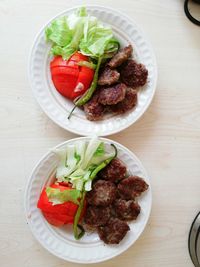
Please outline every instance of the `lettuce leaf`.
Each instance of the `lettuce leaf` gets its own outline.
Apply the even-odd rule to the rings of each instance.
[[[119,43],[113,36],[111,28],[103,25],[96,17],[88,15],[85,7],[82,7],[75,12],[66,17],[62,17],[55,19],[45,31],[47,41],[53,42],[52,43],[51,53],[54,55],[61,55],[64,59],[68,59],[73,53],[79,50],[84,54],[96,59],[104,55],[105,58],[111,57],[119,48]]]
[[[51,48],[51,53],[54,55],[60,55],[65,59],[71,58],[70,57],[76,50],[73,48],[69,46],[63,47],[56,45]]]
[[[70,201],[76,204],[79,204],[78,198],[80,198],[81,194],[82,193],[78,190],[74,189],[69,189],[62,191],[60,191],[60,189],[48,187],[46,189],[47,196],[49,200],[49,201],[53,203],[53,205],[65,203],[64,202]]]
[[[99,26],[95,26],[91,28],[90,28],[87,35],[87,38],[81,40],[80,45],[79,45],[81,53],[96,58],[103,56],[105,54],[109,55],[107,54],[113,53],[117,51],[119,47],[119,42],[113,38],[113,34],[111,28],[107,27]]]
[[[51,24],[45,31],[47,41],[51,41],[57,45],[57,46],[62,47],[67,46],[70,42],[72,38],[72,32],[69,28],[65,17],[60,17],[52,22]]]

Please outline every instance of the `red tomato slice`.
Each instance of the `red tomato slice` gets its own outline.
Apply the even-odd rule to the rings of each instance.
[[[41,210],[44,216],[49,223],[53,225],[58,227],[68,223],[72,223],[74,222],[74,218],[76,214],[78,207],[79,206],[74,203],[69,201],[62,204],[53,205],[52,202],[49,202],[46,192],[46,188],[44,188],[41,194],[37,205]],[[51,187],[60,189],[62,191],[68,189],[72,189],[70,188],[72,187],[61,184],[52,184]],[[85,202],[83,210],[81,214],[80,219],[81,220],[85,212],[86,208],[86,202]]]
[[[81,66],[80,69],[79,75],[77,80],[77,84],[74,90],[73,89],[72,97],[73,99],[83,94],[90,86],[92,82],[94,74],[94,70],[86,67]]]
[[[57,56],[55,57],[54,57],[52,61],[50,63],[50,67],[51,69],[55,67],[64,67],[68,66],[68,60],[65,60],[61,57],[63,56]]]
[[[77,52],[73,54],[69,60],[65,60],[61,57],[63,56],[58,56],[54,57],[54,58],[50,63],[50,67],[51,69],[55,67],[60,67],[73,66],[77,66],[77,63],[81,61],[88,61],[88,56],[86,56],[78,52]]]
[[[57,74],[56,75],[52,75],[52,79],[55,87],[60,94],[70,99],[72,99],[72,94],[75,87],[77,83],[77,80],[78,76],[68,74],[64,74],[62,69],[61,71],[60,69],[61,73],[59,75],[59,70],[57,70]]]
[[[54,214],[42,211],[43,215],[48,222],[49,223],[52,225],[56,226],[57,227],[61,226],[65,224],[64,220],[60,220],[56,217],[55,216]]]
[[[72,188],[69,184],[69,183],[62,182],[60,183],[55,183],[50,186],[50,187],[60,189],[60,191],[63,191],[67,189],[72,189]]]
[[[86,86],[84,87],[88,89],[90,86],[93,79],[94,74],[94,70],[86,67],[81,67],[81,70],[80,70],[78,78],[77,83],[80,82],[81,82]]]
[[[51,71],[52,76],[59,75],[70,75],[75,77],[78,78],[79,72],[79,67],[77,66],[70,66],[62,67],[58,66],[60,67],[54,67]]]
[[[72,224],[74,221],[74,217],[73,217],[66,215],[61,215],[48,212],[46,212],[42,211],[42,213],[46,220],[51,224],[58,227],[63,225],[66,224]]]
[[[77,52],[73,54],[69,60],[70,61],[80,62],[81,61],[88,61],[88,56],[86,56],[78,52]]]
[[[44,188],[41,194],[37,204],[37,207],[41,209],[42,211],[47,212],[59,214],[66,214],[73,217],[75,215],[78,208],[78,207],[75,203],[71,202],[66,202],[62,204],[53,205],[52,202],[49,202],[46,192],[46,188]],[[71,189],[70,187],[62,186],[54,184],[50,186],[53,188],[57,188],[61,190],[62,191],[70,188]]]
[[[79,74],[79,70],[78,66],[73,67],[69,66],[65,67],[55,67],[51,70],[52,78],[54,85],[60,94],[70,99],[72,99],[72,93],[77,83],[78,76]]]
[[[55,184],[53,184],[55,185],[59,184],[60,186],[69,187],[67,188],[71,188],[73,187],[69,184],[71,183],[65,182],[59,182]],[[52,186],[53,186],[53,185],[52,185]]]
[[[78,52],[77,52],[73,54],[69,60],[63,60],[61,56],[56,57],[52,60],[50,64],[52,79],[55,87],[59,93],[65,97],[66,97],[73,100],[77,97],[83,94],[89,87],[93,79],[94,74],[94,70],[91,69],[83,66],[78,66],[77,62],[84,61],[88,61],[88,57]]]

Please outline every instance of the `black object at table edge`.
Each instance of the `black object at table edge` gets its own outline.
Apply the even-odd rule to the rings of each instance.
[[[194,18],[191,14],[188,8],[188,4],[189,0],[185,0],[184,6],[184,10],[186,15],[190,21],[199,26],[200,26],[200,21]]]
[[[195,267],[200,267],[199,260],[198,262],[197,249],[197,241],[199,237],[200,229],[200,222],[199,224],[198,221],[199,218],[200,220],[200,211],[196,216],[192,223],[189,234],[188,241],[188,246],[190,257]],[[196,233],[193,232],[195,231]],[[197,222],[198,224],[197,226]]]

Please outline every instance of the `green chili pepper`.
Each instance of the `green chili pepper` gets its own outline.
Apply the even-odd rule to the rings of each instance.
[[[112,144],[110,145],[114,147],[115,152],[114,156],[109,158],[103,162],[91,173],[90,178],[92,180],[96,177],[97,173],[108,165],[117,155],[117,149],[114,144]]]
[[[75,216],[73,226],[74,236],[76,240],[80,239],[84,234],[85,232],[84,228],[80,225],[78,224],[80,217],[84,204],[85,196],[86,196],[86,192],[84,191],[82,194],[82,195],[78,209]],[[78,229],[80,229],[80,233],[78,233]]]
[[[74,107],[70,113],[68,117],[69,120],[73,112],[77,106],[82,106],[88,102],[92,96],[96,89],[98,80],[98,75],[100,66],[102,61],[102,57],[99,57],[98,60],[94,76],[92,83],[89,89],[75,102],[75,106]]]

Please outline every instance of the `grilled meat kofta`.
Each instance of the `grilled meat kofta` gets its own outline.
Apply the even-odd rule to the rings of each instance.
[[[109,107],[111,111],[117,114],[122,114],[130,110],[136,106],[137,102],[137,91],[129,87],[126,90],[125,98],[120,102],[115,105],[112,105]]]
[[[104,226],[99,226],[98,228],[98,232],[100,239],[104,241],[107,244],[119,244],[120,241],[124,238],[126,234],[130,229],[130,228],[126,222],[118,219],[119,218],[113,218],[111,217],[107,224]]]
[[[135,176],[130,176],[120,181],[120,182],[117,187],[119,195],[123,199],[129,200],[134,199],[139,196],[145,191],[148,189],[148,185],[141,177]]]
[[[112,69],[108,67],[105,67],[105,68],[100,75],[100,76],[98,80],[98,85],[102,86],[106,85],[110,85],[114,84],[119,80],[120,74],[117,70]]]
[[[132,45],[129,45],[127,46],[122,49],[116,54],[114,55],[110,61],[109,60],[108,66],[113,69],[119,67],[119,66],[130,58],[132,54],[133,49]]]
[[[123,199],[116,199],[113,205],[114,210],[115,214],[115,216],[119,218],[119,219],[126,220],[135,220],[138,216],[140,213],[141,208],[140,207],[138,203],[132,200],[129,200],[127,201]]]
[[[110,213],[111,213],[109,205],[108,207],[96,206],[89,206],[86,211],[84,218],[85,223],[90,226],[95,226],[93,227],[101,226],[106,224],[110,218]]]
[[[99,96],[99,92],[97,90],[93,96],[84,106],[84,111],[88,120],[92,121],[96,121],[102,119],[105,110],[105,106],[101,104],[98,100]]]
[[[145,85],[147,81],[148,73],[148,71],[144,65],[142,64],[137,63],[135,60],[129,60],[123,64],[121,68],[121,80],[128,86],[129,86],[134,89]]]
[[[120,102],[125,98],[126,90],[126,85],[122,83],[115,85],[111,87],[100,89],[99,95],[98,102],[103,105],[114,105]]]
[[[127,171],[127,169],[125,165],[120,159],[116,158],[115,158],[101,171],[100,170],[99,174],[98,174],[100,178],[111,181],[112,182],[116,182],[120,180],[124,179]]]
[[[115,185],[111,182],[109,181],[99,180],[94,184],[93,189],[93,190],[87,193],[87,200],[89,204],[96,206],[103,206],[105,207],[111,204],[112,204],[116,197],[117,189]]]

